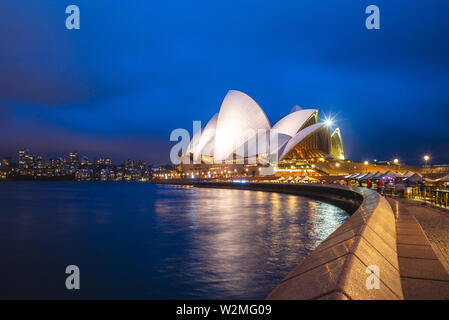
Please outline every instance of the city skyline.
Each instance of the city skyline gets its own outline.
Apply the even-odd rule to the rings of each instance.
[[[66,157],[69,161],[73,154],[77,154],[77,158],[81,159],[85,158],[93,161],[98,160],[102,160],[106,161],[107,160],[111,161],[114,159],[107,155],[98,154],[93,156],[89,156],[81,153],[76,150],[72,150],[71,152],[59,152],[54,156],[46,157],[40,152],[28,147],[24,147],[17,150],[14,154],[10,155],[0,155],[0,159],[8,158],[19,163],[21,159],[21,152],[25,151],[30,154],[34,158],[39,157],[45,160],[49,160],[62,158]],[[124,163],[129,160],[133,160],[132,157],[126,157],[122,160],[120,160],[113,164]],[[140,159],[135,161],[141,161],[146,162],[145,160]],[[153,166],[153,164],[150,165]]]
[[[112,158],[108,157],[95,157],[90,159],[86,156],[80,155],[76,150],[68,154],[46,159],[40,155],[31,152],[28,148],[18,150],[16,158],[10,157],[0,157],[0,180],[39,180],[62,181],[137,181],[146,182],[150,181],[154,172],[160,172],[165,167],[156,167],[141,160],[134,160],[129,158],[122,162],[114,163]]]

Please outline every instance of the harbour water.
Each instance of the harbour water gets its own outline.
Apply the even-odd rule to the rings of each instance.
[[[35,298],[90,299],[94,298],[127,299],[264,299],[285,275],[322,241],[348,218],[348,214],[341,209],[329,204],[298,196],[263,192],[152,185],[148,183],[54,182],[0,182],[0,298]],[[76,264],[80,270],[80,290],[67,290],[65,286],[65,267]]]

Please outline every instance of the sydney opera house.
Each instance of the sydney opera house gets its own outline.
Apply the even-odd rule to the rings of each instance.
[[[213,116],[202,130],[194,135],[182,157],[182,171],[189,174],[205,175],[236,174],[250,172],[254,175],[279,169],[308,164],[312,166],[316,162],[321,161],[344,160],[345,154],[342,137],[338,127],[331,132],[331,125],[326,121],[319,121],[318,109],[306,109],[296,106],[284,117],[272,126],[264,111],[251,97],[240,91],[230,90],[225,97],[218,113]]]

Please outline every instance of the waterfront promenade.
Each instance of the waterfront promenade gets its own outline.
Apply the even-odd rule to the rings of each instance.
[[[449,212],[442,212],[438,209],[426,207],[419,203],[408,200],[387,198],[395,214],[397,221],[397,248],[401,281],[404,297],[404,299],[449,299],[449,270],[448,266],[449,250]]]

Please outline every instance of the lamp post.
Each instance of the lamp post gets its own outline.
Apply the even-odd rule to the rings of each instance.
[[[395,165],[396,164],[398,166],[397,170],[400,170],[400,164],[398,159],[396,157],[393,161]]]
[[[365,169],[366,173],[368,169],[367,168],[367,167],[369,163],[368,161],[364,161]]]
[[[424,159],[426,166],[428,165],[428,161],[430,160],[430,156],[428,155],[426,155],[425,154]]]

